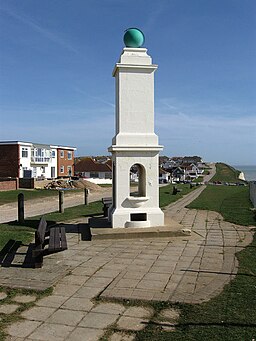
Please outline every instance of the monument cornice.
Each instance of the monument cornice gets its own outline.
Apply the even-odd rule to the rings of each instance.
[[[143,70],[145,73],[145,71],[149,73],[154,72],[158,67],[158,65],[154,64],[146,65],[132,64],[128,64],[116,63],[116,64],[112,73],[112,76],[115,77],[116,73],[119,71],[128,71],[133,69],[137,71],[139,70]]]
[[[119,152],[126,151],[124,152],[137,151],[159,151],[163,150],[163,146],[162,145],[146,146],[137,146],[139,145],[133,146],[134,145],[127,146],[123,146],[113,145],[108,148],[109,153],[110,152]]]

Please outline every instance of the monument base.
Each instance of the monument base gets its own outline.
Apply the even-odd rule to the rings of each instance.
[[[111,207],[109,211],[109,219],[113,228],[129,228],[127,227],[141,228],[161,226],[164,226],[164,214],[160,208],[153,208],[135,209],[131,210],[130,208],[126,209],[122,208],[120,209]]]

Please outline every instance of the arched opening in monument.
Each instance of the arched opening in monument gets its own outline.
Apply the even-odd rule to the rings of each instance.
[[[144,167],[140,164],[134,164],[130,169],[131,180],[130,183],[130,196],[141,197],[145,197],[146,195],[146,171]],[[138,184],[138,187],[136,191],[136,187],[132,186],[132,183]]]

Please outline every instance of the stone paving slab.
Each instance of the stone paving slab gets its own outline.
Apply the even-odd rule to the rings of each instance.
[[[11,314],[15,312],[19,307],[19,305],[15,304],[1,304],[0,307],[0,313],[5,314]]]
[[[52,258],[50,262],[52,267],[46,266],[40,269],[33,269],[18,267],[5,267],[0,268],[0,285],[13,288],[32,289],[41,291],[46,289],[54,285],[62,278],[66,275],[70,268],[69,266],[63,265],[58,264],[58,260]]]
[[[12,298],[13,301],[20,303],[27,303],[34,302],[36,300],[36,296],[32,295],[21,295],[19,294]]]
[[[90,328],[78,327],[74,329],[74,330],[66,340],[71,341],[95,341],[100,339],[100,338],[105,332],[104,330],[100,329]]]

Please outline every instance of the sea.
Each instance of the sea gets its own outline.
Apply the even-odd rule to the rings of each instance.
[[[245,179],[245,180],[250,181],[256,181],[256,165],[234,165],[233,167],[238,170],[244,173]]]

